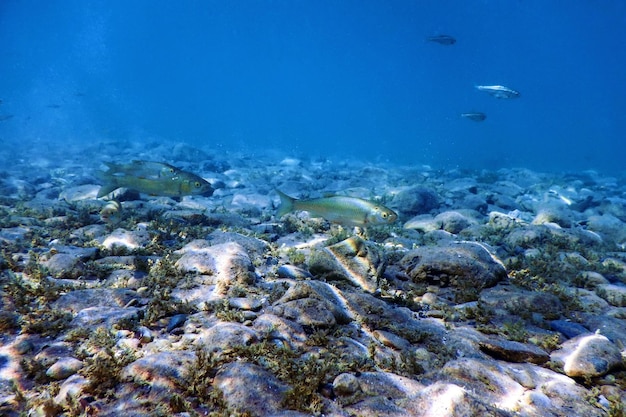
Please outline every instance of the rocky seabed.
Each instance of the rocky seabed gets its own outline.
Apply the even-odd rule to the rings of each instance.
[[[114,144],[101,144],[74,156],[6,160],[0,179],[1,292],[0,297],[0,414],[8,416],[479,416],[624,416],[626,404],[626,181],[590,171],[570,174],[545,174],[522,169],[440,172],[425,166],[399,167],[352,162],[302,160],[271,155],[216,155],[183,145],[153,147],[149,154],[127,145],[122,156],[113,152]],[[201,175],[217,188],[213,196],[175,199],[118,193],[121,209],[114,221],[98,216],[107,201],[95,198],[99,185],[94,174],[103,155],[166,161]],[[343,228],[298,212],[276,219],[277,189],[300,197],[318,197],[333,192],[379,201],[398,212],[400,219],[396,225],[361,229]]]

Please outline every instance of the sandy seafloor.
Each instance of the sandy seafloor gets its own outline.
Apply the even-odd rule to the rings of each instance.
[[[626,406],[624,357],[626,342],[626,180],[592,171],[552,174],[512,168],[493,171],[438,170],[427,166],[402,166],[335,159],[308,159],[278,152],[219,153],[182,144],[101,142],[79,150],[53,148],[35,153],[4,149],[0,154],[0,282],[0,414],[8,416],[205,416],[308,416],[621,416]],[[216,186],[213,196],[187,196],[180,200],[121,192],[121,210],[105,223],[99,213],[108,201],[96,198],[100,183],[95,174],[104,161],[127,162],[134,160],[163,161],[198,174]],[[396,224],[357,230],[332,225],[299,212],[276,219],[277,188],[298,198],[312,198],[334,193],[378,201],[400,214]]]

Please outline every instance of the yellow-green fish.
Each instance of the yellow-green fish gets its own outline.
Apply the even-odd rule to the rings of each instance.
[[[343,196],[332,196],[323,198],[300,200],[291,197],[278,190],[276,190],[281,200],[281,204],[278,209],[277,215],[280,217],[292,211],[308,211],[312,217],[321,217],[331,222],[347,226],[366,226],[382,224],[389,224],[395,222],[397,218],[397,214],[390,209],[380,204],[359,198]]]
[[[161,196],[177,197],[201,194],[210,196],[214,190],[206,180],[192,173],[184,171],[165,163],[146,161],[134,161],[128,164],[105,163],[109,169],[99,174],[100,178],[107,184],[102,186],[98,193],[98,198],[106,195],[119,188],[129,188],[145,194]]]

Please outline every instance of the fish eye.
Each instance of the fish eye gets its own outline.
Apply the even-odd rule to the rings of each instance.
[[[388,214],[384,212],[381,214],[383,219],[386,219],[388,216]]]
[[[202,185],[200,183],[199,181],[195,181],[194,184],[195,187],[198,188]]]

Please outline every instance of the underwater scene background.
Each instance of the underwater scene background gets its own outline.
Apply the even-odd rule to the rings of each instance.
[[[253,155],[260,150],[274,149],[299,157],[332,157],[396,163],[401,165],[428,164],[436,168],[482,168],[521,167],[546,171],[571,171],[593,169],[611,173],[623,172],[626,95],[624,40],[626,36],[626,4],[620,1],[403,1],[142,1],[3,1],[0,5],[0,141],[29,155],[57,146],[79,147],[99,140],[128,140],[138,143],[170,140],[216,151],[242,150]],[[497,99],[475,89],[475,85],[504,85],[522,93],[516,100]],[[439,34],[455,37],[455,44],[446,45],[426,40]],[[479,122],[460,117],[461,112],[485,112],[486,120]]]
[[[178,417],[408,417],[622,417],[626,415],[626,177],[624,167],[626,1],[492,1],[240,0],[234,1],[0,0],[0,417],[97,417]]]

